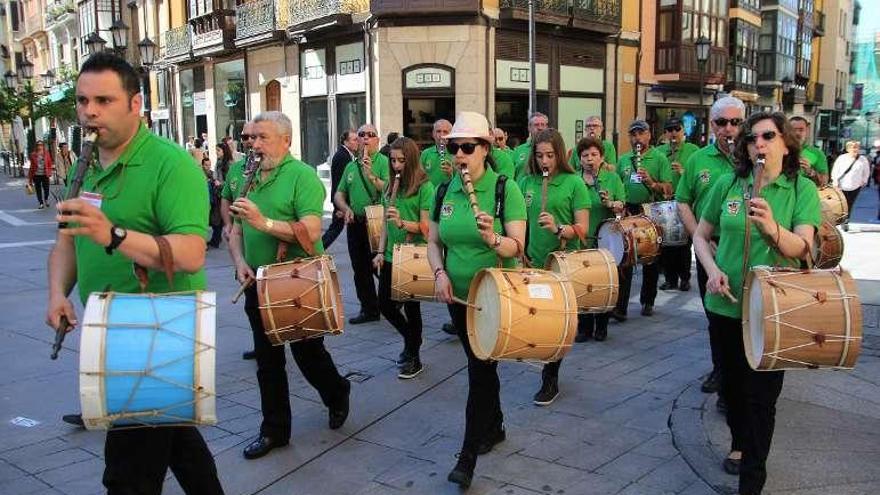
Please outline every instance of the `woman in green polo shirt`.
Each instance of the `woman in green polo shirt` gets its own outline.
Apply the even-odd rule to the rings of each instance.
[[[513,267],[521,254],[525,235],[526,212],[522,194],[513,180],[506,180],[498,198],[503,204],[503,218],[497,219],[485,212],[495,212],[497,182],[499,178],[490,165],[492,136],[486,117],[474,112],[460,112],[457,117],[451,133],[448,148],[454,159],[457,172],[446,188],[438,187],[428,240],[428,258],[435,275],[435,294],[438,300],[447,304],[467,357],[469,390],[465,415],[466,420],[464,440],[455,468],[449,473],[448,480],[465,488],[470,485],[476,463],[476,456],[490,451],[494,445],[505,439],[500,401],[500,386],[496,362],[477,359],[469,345],[466,328],[466,307],[454,300],[467,300],[470,281],[479,270],[496,266],[500,258],[504,266]],[[476,200],[477,214],[473,211],[468,192],[469,187],[462,182],[462,168],[467,170]]]
[[[726,472],[739,475],[739,495],[759,495],[766,480],[766,461],[770,448],[775,421],[775,405],[782,388],[783,371],[753,371],[747,362],[742,336],[742,305],[750,302],[742,300],[743,268],[765,265],[797,267],[810,251],[815,229],[820,224],[820,206],[815,183],[799,174],[799,146],[784,115],[780,113],[759,112],[750,116],[741,129],[735,152],[737,163],[734,173],[721,177],[708,195],[694,238],[695,250],[708,275],[705,303],[710,325],[716,325],[722,338],[721,385],[720,393],[728,405],[727,421],[732,437],[731,453],[722,464]],[[764,155],[765,163],[760,176],[761,189],[753,192],[754,163],[758,155]],[[713,256],[709,241],[720,232],[717,253]],[[746,214],[750,225],[749,246],[745,244]]]
[[[580,140],[575,148],[579,160],[583,181],[586,186],[590,203],[590,209],[587,248],[596,248],[598,230],[601,223],[608,218],[623,214],[626,200],[626,190],[613,165],[606,164],[604,144],[598,139],[587,137]],[[608,323],[611,311],[600,314],[579,314],[577,342],[584,342],[592,336],[597,341],[604,341],[607,336]]]
[[[402,303],[403,313],[399,304],[391,299],[392,265],[394,246],[401,243],[425,244],[422,227],[427,224],[434,193],[434,187],[419,162],[419,148],[411,138],[400,137],[390,145],[390,160],[392,180],[388,181],[381,201],[386,210],[385,228],[380,241],[379,251],[372,262],[380,274],[378,294],[380,312],[404,338],[404,348],[399,361],[401,367],[398,377],[402,379],[412,379],[423,370],[419,353],[422,342],[422,323],[419,301],[409,301]],[[391,197],[395,174],[399,174],[396,197],[392,204]]]
[[[586,235],[589,219],[589,203],[586,187],[566,159],[563,137],[555,129],[544,129],[535,136],[528,161],[528,172],[517,181],[524,196],[528,217],[526,254],[535,267],[543,268],[550,253],[563,249],[562,244],[564,239],[566,252],[581,249],[580,239]],[[542,375],[542,386],[533,399],[534,405],[545,406],[551,404],[558,395],[558,376],[561,360],[544,364]],[[544,172],[547,176],[546,198],[544,198]]]

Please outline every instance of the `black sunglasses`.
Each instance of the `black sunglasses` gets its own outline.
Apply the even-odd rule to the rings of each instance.
[[[671,131],[678,132],[682,130],[682,127],[680,126],[673,126],[665,129],[667,131]]]
[[[775,131],[769,130],[758,134],[752,133],[748,133],[743,137],[744,141],[748,144],[755,144],[759,135],[764,141],[772,141],[779,134]]]
[[[448,151],[453,155],[457,154],[457,153],[460,148],[465,155],[469,155],[473,154],[475,150],[479,145],[479,143],[468,142],[460,144],[454,142],[450,142],[447,146]]]
[[[734,126],[739,126],[743,121],[743,119],[737,118],[728,119],[724,118],[718,118],[713,121],[716,125],[720,127],[724,127],[728,125],[728,123]]]
[[[361,131],[356,135],[361,138],[367,137],[368,138],[375,138],[379,136],[374,132],[362,131]]]
[[[242,134],[241,133],[240,138],[243,141],[247,141],[253,139],[257,138],[256,137],[255,135],[247,134]]]

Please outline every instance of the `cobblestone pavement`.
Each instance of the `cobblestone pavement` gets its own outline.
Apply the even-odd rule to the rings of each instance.
[[[530,402],[540,383],[540,369],[526,363],[501,363],[500,370],[507,440],[479,460],[471,494],[696,494],[730,493],[736,482],[719,468],[728,441],[725,423],[714,407],[714,397],[699,392],[699,381],[709,368],[705,318],[694,287],[690,292],[660,292],[654,317],[638,317],[637,295],[631,303],[629,321],[611,325],[607,342],[577,344],[563,363],[560,376],[561,397],[549,407],[539,409]],[[256,461],[244,461],[240,451],[258,431],[260,416],[254,362],[241,360],[241,352],[252,346],[242,306],[228,303],[235,289],[227,253],[213,249],[208,255],[209,287],[218,292],[217,351],[218,425],[201,428],[214,454],[227,494],[438,494],[459,492],[445,479],[461,443],[466,385],[465,360],[458,341],[437,330],[448,318],[444,306],[423,303],[425,325],[424,372],[414,380],[398,381],[394,361],[402,347],[401,337],[385,322],[347,327],[344,335],[326,339],[335,362],[353,382],[351,415],[342,430],[328,431],[326,411],[291,361],[289,368],[294,419],[292,444]],[[100,494],[104,434],[74,429],[59,421],[62,414],[78,411],[78,337],[71,335],[58,361],[48,360],[52,333],[42,324],[46,292],[45,260],[56,231],[51,212],[28,209],[35,200],[24,197],[21,181],[8,181],[0,187],[0,271],[0,362],[6,363],[0,382],[0,494]],[[766,493],[775,495],[880,494],[880,333],[877,329],[880,269],[876,254],[880,233],[848,233],[846,266],[861,280],[866,338],[862,356],[855,372],[789,372],[781,401]],[[358,311],[343,237],[330,248],[341,271],[346,308],[350,315]],[[863,193],[858,210],[875,219],[877,191]],[[181,493],[176,481],[169,477],[165,493]]]

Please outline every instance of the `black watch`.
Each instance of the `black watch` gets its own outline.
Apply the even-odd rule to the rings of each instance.
[[[123,228],[113,225],[110,230],[111,238],[110,244],[105,247],[105,251],[107,255],[112,255],[113,251],[124,241],[127,236],[127,231]]]

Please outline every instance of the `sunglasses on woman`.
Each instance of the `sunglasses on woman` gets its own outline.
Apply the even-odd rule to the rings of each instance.
[[[721,127],[725,127],[729,124],[735,126],[739,126],[743,121],[743,119],[737,118],[728,119],[726,118],[718,118],[713,121],[717,126]]]
[[[764,141],[772,141],[778,135],[776,131],[769,130],[761,133],[748,133],[743,137],[744,141],[748,144],[752,144],[756,143],[759,135]]]
[[[447,146],[448,151],[453,155],[457,154],[457,153],[460,148],[465,155],[469,155],[473,154],[475,150],[479,145],[479,143],[468,142],[460,144],[454,142],[450,142]]]

